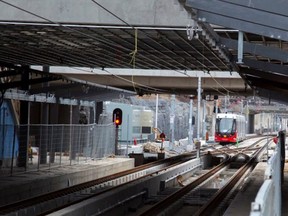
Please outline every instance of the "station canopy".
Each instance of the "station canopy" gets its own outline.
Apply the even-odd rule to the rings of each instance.
[[[237,0],[232,2],[220,0],[178,0],[185,10],[190,14],[194,24],[193,26],[140,26],[123,24],[121,25],[91,25],[67,23],[59,23],[46,21],[34,23],[18,22],[0,22],[0,60],[1,70],[0,75],[2,82],[1,92],[3,92],[10,88],[17,88],[21,86],[19,79],[23,70],[23,66],[55,66],[96,68],[104,70],[108,68],[161,69],[177,71],[195,70],[207,73],[211,71],[237,71],[251,89],[249,93],[285,102],[288,95],[288,70],[287,66],[288,46],[288,13],[283,1],[255,0],[253,4],[249,1]],[[40,83],[45,82],[54,83],[59,89],[59,94],[74,95],[62,91],[64,83],[70,89],[85,91],[83,83],[58,75],[35,71],[28,69],[32,75],[29,83],[36,86],[30,90],[35,93],[50,91],[49,86],[39,88]],[[105,86],[96,85],[88,86],[101,94]],[[131,91],[123,90],[123,94],[133,94],[133,88]],[[119,89],[110,88],[110,92],[118,91]]]

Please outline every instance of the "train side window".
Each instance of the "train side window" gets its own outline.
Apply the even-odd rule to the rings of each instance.
[[[219,132],[219,129],[220,119],[216,119],[215,130],[217,132]]]
[[[236,120],[234,118],[233,122],[232,129],[231,133],[235,133],[236,131]]]

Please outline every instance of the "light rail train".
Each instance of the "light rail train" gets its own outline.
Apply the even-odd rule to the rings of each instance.
[[[246,116],[237,114],[229,113],[220,113],[216,115],[215,134],[215,141],[220,143],[221,144],[236,143],[244,140],[246,136],[246,122],[245,117]]]

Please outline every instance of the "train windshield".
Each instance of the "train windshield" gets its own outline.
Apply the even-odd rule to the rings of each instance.
[[[235,120],[231,118],[218,118],[216,122],[216,132],[225,133],[231,133],[235,132],[236,129]]]

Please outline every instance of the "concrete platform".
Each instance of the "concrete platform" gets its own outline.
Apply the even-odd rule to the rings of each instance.
[[[115,173],[133,168],[134,166],[134,158],[119,158],[108,158],[92,161],[94,160],[86,161],[88,163],[69,166],[65,166],[43,170],[40,171],[28,172],[11,176],[0,176],[0,206],[45,193],[57,190],[87,181],[95,179]]]

